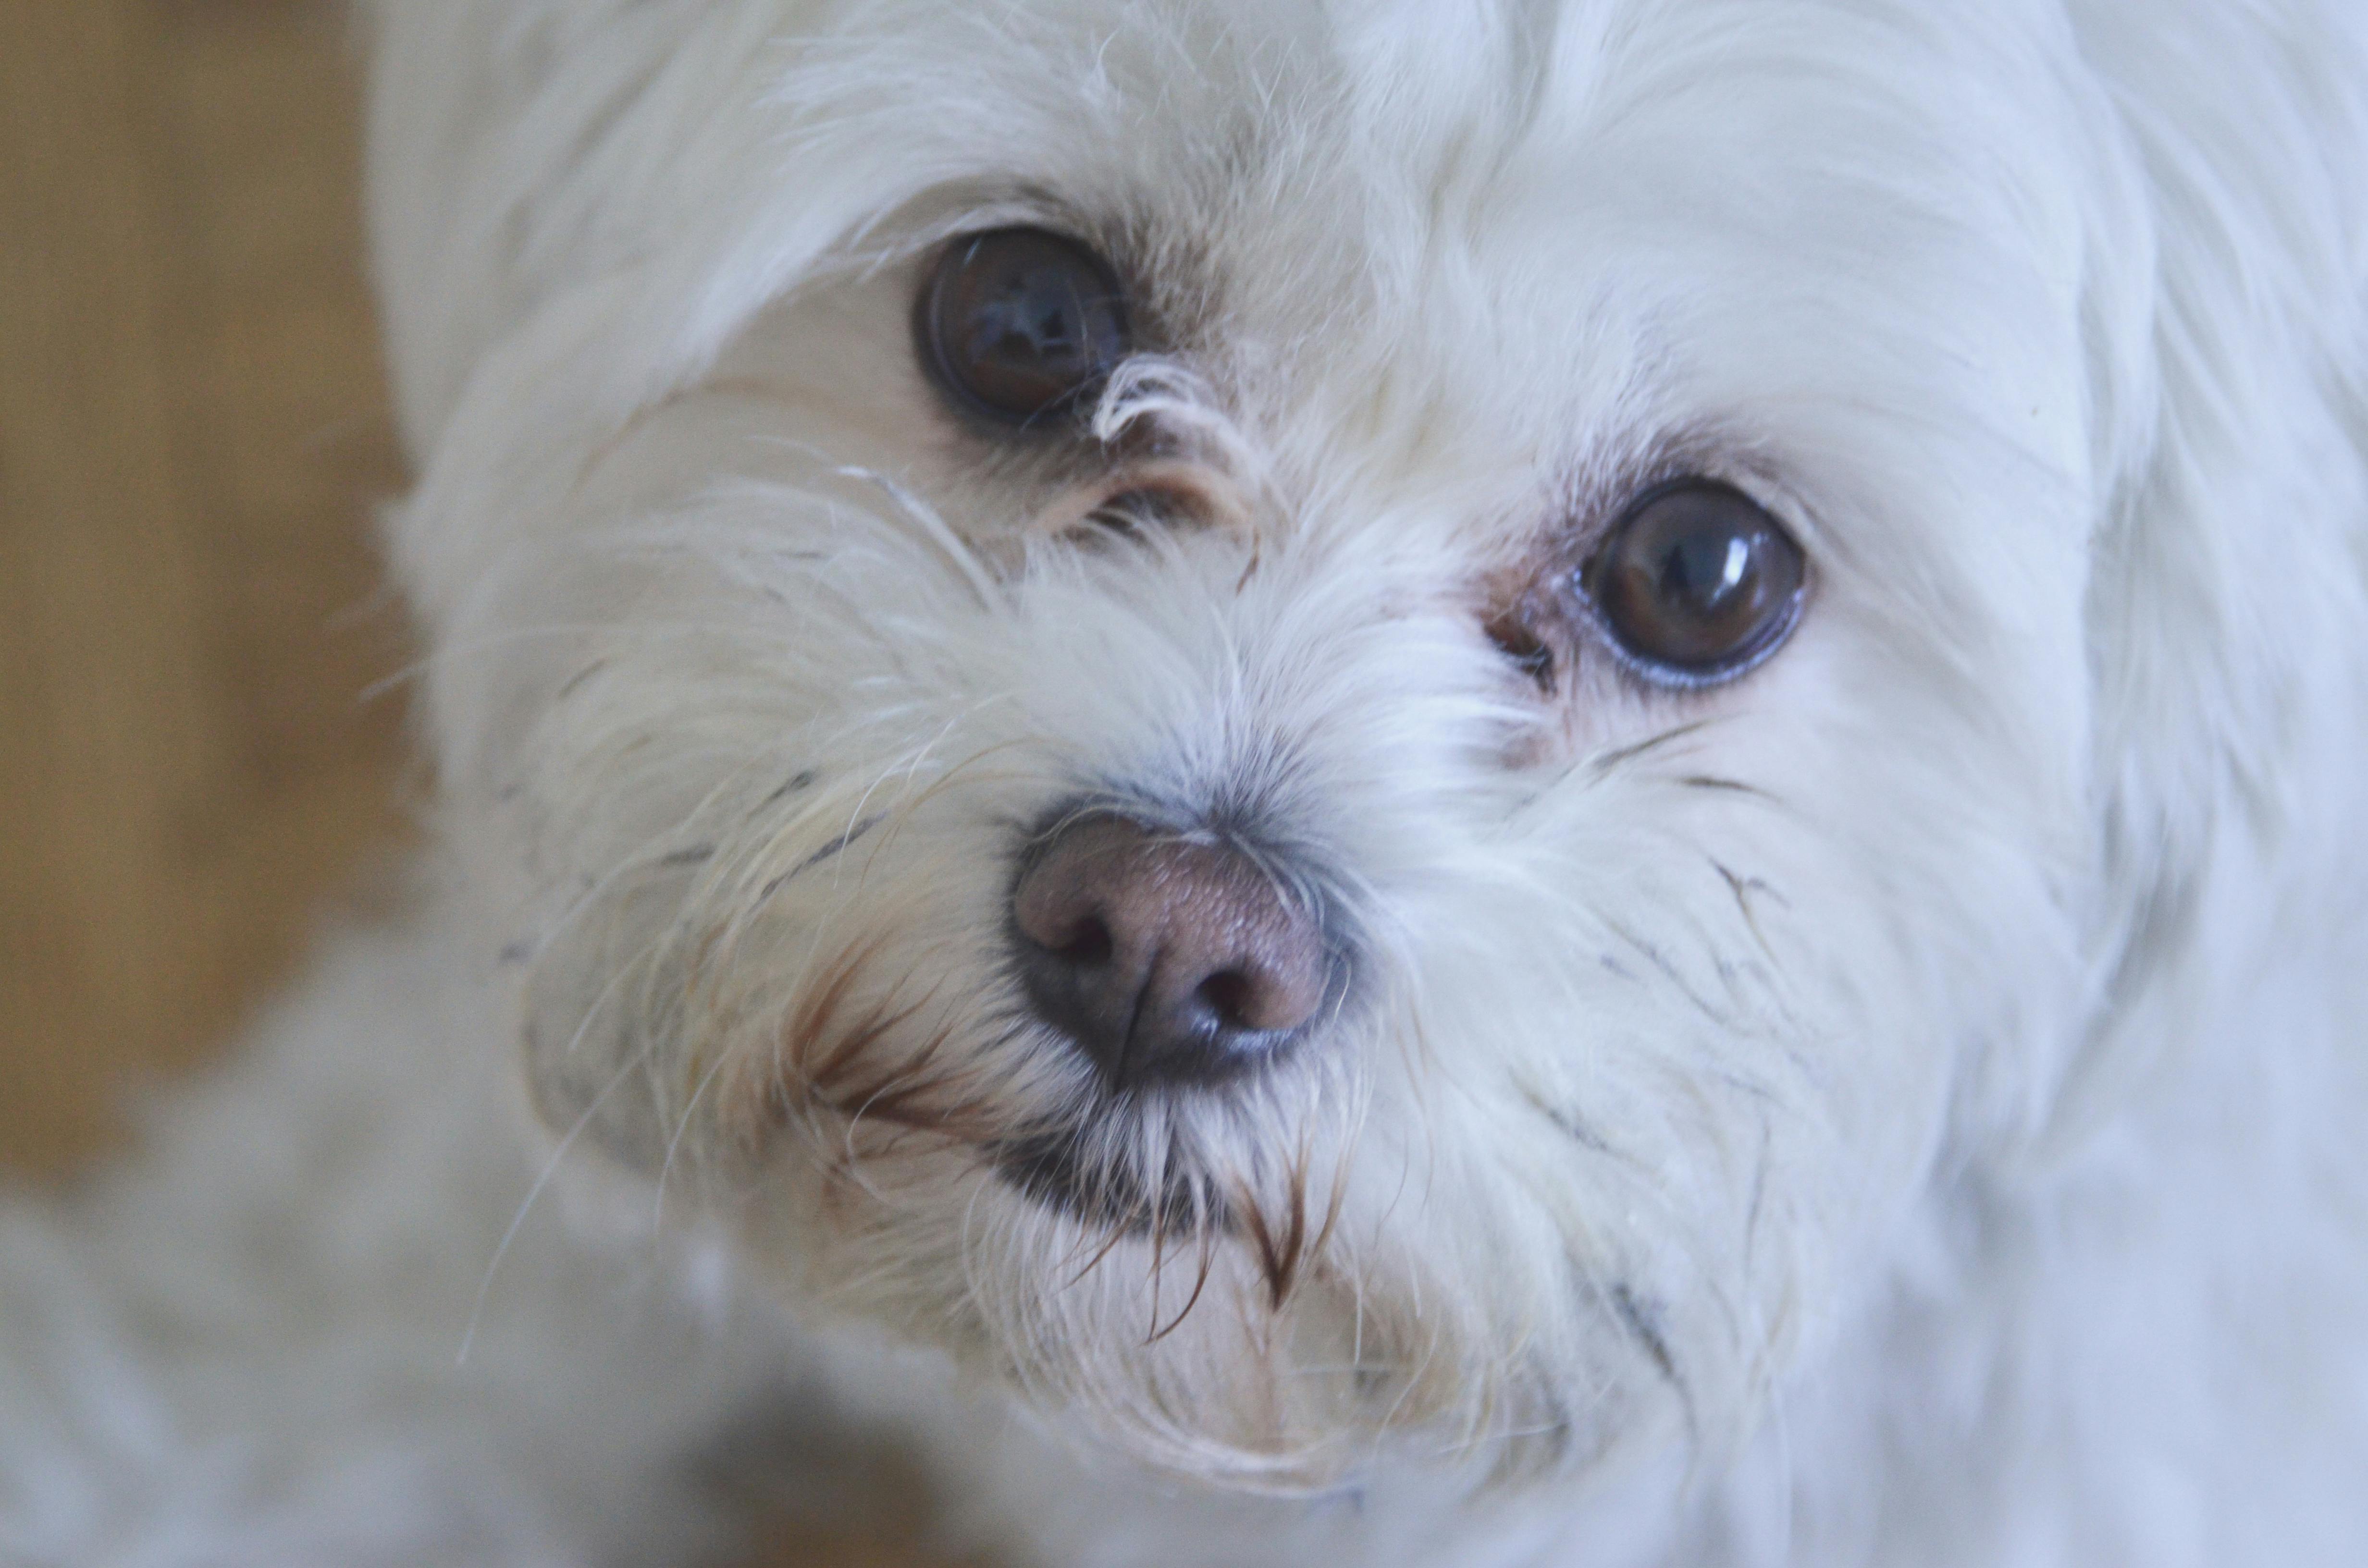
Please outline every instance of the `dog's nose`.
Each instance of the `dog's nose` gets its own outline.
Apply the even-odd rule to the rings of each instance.
[[[1037,1013],[1072,1038],[1114,1087],[1153,1083],[1207,1084],[1252,1067],[1281,1047],[1325,1003],[1332,969],[1318,920],[1240,848],[1160,833],[1125,817],[1097,814],[1071,822],[1040,845],[1013,891],[1012,910],[1025,987]]]

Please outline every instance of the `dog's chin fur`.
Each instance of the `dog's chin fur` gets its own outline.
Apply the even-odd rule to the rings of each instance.
[[[403,954],[453,1021],[424,1032],[359,980],[310,1006],[347,1058],[522,1062],[548,1183],[414,1176],[388,1134],[363,1140],[466,1310],[322,1317],[389,1357],[495,1325],[484,1357],[568,1386],[504,1402],[438,1360],[455,1432],[563,1408],[609,1435],[518,1439],[528,1460],[377,1487],[391,1540],[475,1542],[502,1561],[680,1549],[693,1504],[645,1492],[751,1391],[797,1369],[932,1452],[957,1538],[1068,1562],[2149,1563],[2360,1561],[2368,1451],[2368,14],[2349,4],[1583,3],[1452,6],[999,0],[995,5],[390,0],[373,9],[372,208],[398,397],[423,481],[392,520],[392,554],[428,640],[421,701],[454,869]],[[1341,944],[1320,1027],[1225,1084],[1115,1094],[1024,999],[1006,913],[1028,846],[1061,812],[1107,811],[1248,846]],[[1490,629],[1568,574],[1647,486],[1691,474],[1746,491],[1799,540],[1810,564],[1798,624],[1756,667],[1712,683],[1658,677],[1583,618],[1547,635],[1543,681]],[[1069,428],[1000,435],[951,409],[916,358],[913,300],[943,239],[1015,222],[1078,234],[1124,279],[1139,348]],[[602,1254],[544,1233],[549,1210],[625,1218],[626,1256],[797,1325],[734,1326],[696,1355],[647,1321],[575,1358],[522,1356],[544,1298],[585,1291]],[[356,1392],[290,1467],[377,1477],[378,1394]],[[350,1069],[384,1119],[437,1103],[449,1073]],[[404,1228],[313,1194],[330,1254]]]

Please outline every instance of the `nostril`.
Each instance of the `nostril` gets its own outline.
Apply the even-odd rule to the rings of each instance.
[[[1081,919],[1060,944],[1050,949],[1058,957],[1077,967],[1093,967],[1107,963],[1113,955],[1115,945],[1109,925],[1099,915],[1089,915]]]
[[[1195,994],[1223,1028],[1233,1030],[1251,1030],[1261,1027],[1253,1021],[1257,989],[1255,980],[1236,969],[1213,974],[1201,983]]]

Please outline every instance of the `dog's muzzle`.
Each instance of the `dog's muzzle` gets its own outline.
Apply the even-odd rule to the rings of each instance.
[[[1206,1085],[1257,1069],[1309,1032],[1338,992],[1343,963],[1317,910],[1243,846],[1216,835],[1171,834],[1122,815],[1097,812],[1068,821],[1035,843],[1011,892],[1011,926],[1023,990],[1033,1011],[1091,1060],[1107,1086],[1121,1092],[1150,1085]]]

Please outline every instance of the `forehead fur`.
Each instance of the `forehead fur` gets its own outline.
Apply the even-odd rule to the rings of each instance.
[[[1822,3],[1673,6],[1619,0],[1456,7],[1452,17],[1388,7],[1006,1],[960,8],[814,5],[634,7],[633,32],[667,25],[680,34],[654,81],[622,79],[651,50],[603,41],[599,17],[543,18],[544,49],[619,60],[617,81],[588,68],[481,175],[523,191],[558,175],[528,212],[512,198],[500,263],[544,290],[633,264],[674,300],[673,371],[712,349],[748,312],[878,220],[932,190],[1047,194],[1100,215],[1161,221],[1169,244],[1223,230],[1293,272],[1395,305],[1435,293],[1439,269],[1543,248],[1527,275],[1496,278],[1586,310],[1588,256],[1549,243],[1555,229],[1647,273],[1690,225],[1718,225],[1724,238],[1863,263],[1933,239],[2030,244],[2066,283],[2080,260],[2059,130],[2070,108],[2036,62],[2041,40],[1990,6],[1977,21]],[[717,92],[725,95],[701,116],[673,113],[680,92]],[[1399,244],[1409,223],[1429,228],[1434,246]]]
[[[1666,5],[1596,2],[1398,15],[1395,7],[1010,5],[971,8],[969,28],[908,26],[873,7],[845,32],[790,48],[768,97],[784,119],[782,200],[809,241],[848,245],[872,222],[933,192],[1048,199],[1103,230],[1235,334],[1281,347],[1318,332],[1356,339],[1403,377],[1483,358],[1501,380],[1567,381],[1574,358],[1619,359],[1683,342],[1753,346],[1848,318],[1862,332],[1914,321],[1922,347],[2027,398],[2078,403],[2055,343],[2022,342],[2038,324],[2067,322],[2081,261],[2079,172],[2062,161],[2071,106],[2001,17],[1954,24],[1826,5]],[[1646,342],[1592,341],[1611,321]],[[773,265],[813,265],[783,244]],[[839,197],[825,169],[853,175]]]

